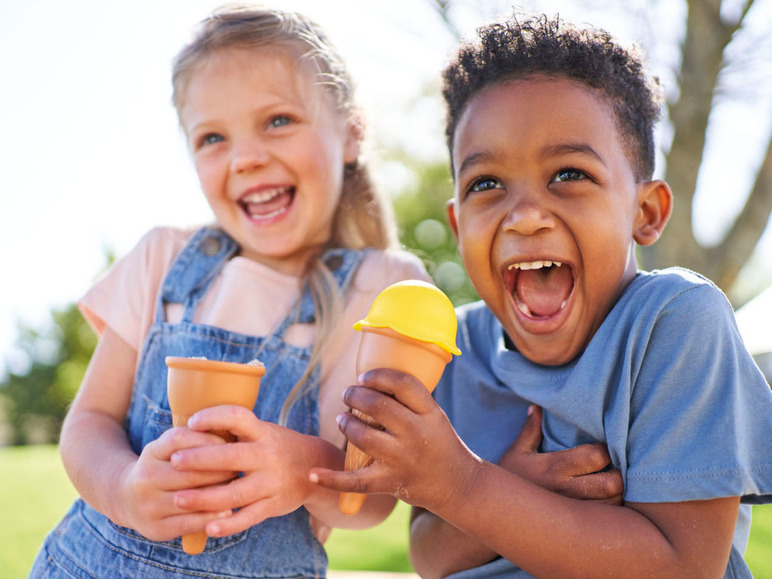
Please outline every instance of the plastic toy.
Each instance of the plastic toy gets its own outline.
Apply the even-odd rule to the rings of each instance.
[[[259,363],[242,364],[196,358],[167,357],[165,361],[168,367],[167,392],[174,426],[185,426],[189,418],[198,411],[211,406],[232,404],[239,405],[252,410],[257,400],[261,379],[266,369]],[[182,540],[183,551],[192,555],[201,553],[205,548],[207,537],[205,530],[200,532],[183,535]],[[216,431],[214,433],[231,443],[235,438],[230,432]]]
[[[382,291],[375,299],[366,318],[356,323],[354,329],[363,331],[356,362],[357,376],[374,368],[392,368],[412,375],[419,379],[430,392],[434,390],[446,365],[452,358],[452,354],[462,354],[456,345],[457,320],[452,303],[444,293],[433,285],[417,280],[409,280],[393,284]],[[373,459],[349,441],[346,454],[345,470],[349,471],[368,466]],[[339,508],[345,514],[353,515],[359,512],[366,496],[358,493],[341,493]],[[370,416],[353,409],[352,413],[369,424],[376,424]]]

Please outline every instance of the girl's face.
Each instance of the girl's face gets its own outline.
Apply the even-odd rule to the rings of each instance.
[[[292,275],[301,273],[309,256],[330,238],[332,221],[340,199],[345,164],[356,160],[360,145],[357,131],[335,107],[331,96],[317,83],[311,63],[300,60],[289,49],[265,48],[249,50],[226,49],[215,52],[193,71],[185,92],[180,115],[202,188],[220,226],[241,245],[241,255]]]
[[[610,107],[582,85],[568,80],[523,79],[488,87],[470,101],[456,129],[454,143],[455,213],[448,213],[459,240],[459,250],[472,282],[522,354],[536,363],[551,365],[565,364],[581,353],[636,272],[634,243],[651,244],[669,217],[670,190],[661,181],[638,183],[628,160]]]

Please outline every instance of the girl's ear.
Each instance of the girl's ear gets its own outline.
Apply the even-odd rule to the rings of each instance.
[[[455,206],[455,200],[452,198],[446,202],[446,213],[448,224],[456,239],[458,242],[458,226],[456,217]]]
[[[654,180],[641,185],[639,193],[639,207],[634,226],[633,237],[640,246],[647,246],[656,242],[664,229],[671,215],[673,203],[672,192],[668,184],[661,180]]]
[[[361,147],[364,137],[364,132],[363,121],[359,115],[351,115],[347,122],[346,131],[346,140],[344,144],[344,164],[348,165],[357,161],[361,152]]]

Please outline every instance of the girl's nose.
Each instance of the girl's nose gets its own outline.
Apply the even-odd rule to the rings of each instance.
[[[263,143],[256,139],[237,143],[232,149],[231,171],[235,173],[241,173],[257,169],[264,166],[269,162],[270,156],[268,149]]]
[[[539,232],[553,229],[555,225],[555,219],[552,213],[532,195],[524,198],[515,199],[503,223],[505,230],[525,235],[532,235]]]

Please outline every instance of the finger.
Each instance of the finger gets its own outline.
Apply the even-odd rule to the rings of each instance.
[[[510,448],[510,450],[521,454],[531,454],[537,452],[542,440],[542,432],[541,428],[542,422],[542,411],[540,407],[536,405],[530,405],[528,409],[528,415],[524,424],[519,434]]]
[[[605,501],[611,500],[613,502],[620,500],[623,493],[623,481],[619,469],[612,469],[612,470],[591,474],[573,478],[570,483],[572,490],[573,497],[584,500]]]
[[[352,413],[345,413],[338,416],[338,425],[339,429],[349,442],[353,444],[366,453],[374,457],[379,456],[383,453],[384,449],[389,447],[389,442],[392,438],[390,432],[382,430],[378,422],[379,418],[375,417],[376,421],[372,424],[357,417]],[[371,409],[375,407],[370,407],[372,412],[373,410],[379,417],[385,415],[378,410]],[[391,404],[398,405],[395,401],[391,400]]]
[[[382,368],[369,371],[359,377],[361,385],[374,389],[396,399],[403,405],[412,411],[421,414],[432,410],[434,403],[430,393],[422,383],[412,375],[393,369]]]
[[[260,488],[261,485],[256,485],[254,480],[247,484],[244,478],[237,478],[225,484],[216,485],[204,488],[179,490],[174,497],[175,505],[179,508],[194,511],[204,511],[215,512],[238,508],[262,498],[255,494],[254,488]]]
[[[254,453],[248,451],[247,445],[236,442],[218,446],[203,446],[184,449],[174,452],[170,458],[171,466],[180,471],[217,471],[223,473],[230,473],[230,478],[243,471],[252,470],[256,466]]]
[[[260,500],[249,505],[233,513],[230,517],[217,519],[213,521],[208,522],[206,526],[206,532],[211,537],[221,537],[235,534],[261,523],[271,516],[276,516],[280,513],[271,513],[269,509],[271,508],[271,501],[267,500]]]
[[[554,458],[559,460],[562,465],[559,470],[573,476],[577,476],[586,475],[598,472],[602,470],[611,464],[610,456],[606,447],[603,443],[595,443],[593,444],[585,444],[572,448],[553,453]]]
[[[197,432],[186,427],[174,427],[164,432],[158,439],[148,444],[149,450],[157,460],[168,461],[174,452],[184,449],[213,445],[223,445],[225,442],[222,438],[214,434],[206,432]]]
[[[397,414],[402,414],[409,411],[397,400],[391,396],[379,390],[362,385],[363,386],[352,386],[345,389],[343,395],[343,402],[353,410],[360,411],[372,419],[368,422],[374,422],[379,425],[382,424],[382,419],[387,419]]]
[[[255,440],[259,437],[261,422],[255,415],[252,410],[235,405],[222,405],[204,409],[194,414],[188,421],[188,427],[197,431],[225,431],[229,432],[241,440]]]
[[[313,483],[328,489],[340,492],[348,492],[365,493],[369,491],[372,483],[367,476],[366,472],[370,467],[353,471],[338,471],[317,467],[315,467],[309,470],[309,481]]]
[[[187,534],[203,531],[209,522],[220,520],[232,516],[232,511],[224,511],[220,512],[192,512],[168,517],[161,523],[161,532],[166,536],[156,540],[169,540]]]

